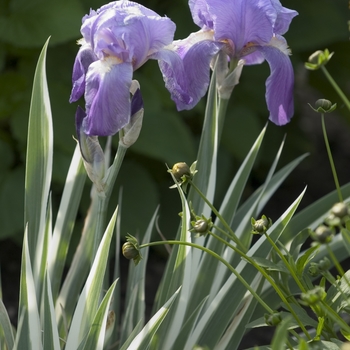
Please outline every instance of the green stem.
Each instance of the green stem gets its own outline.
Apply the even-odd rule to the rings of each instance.
[[[264,268],[263,268],[259,265],[250,257],[248,255],[241,251],[236,247],[232,245],[226,241],[222,238],[211,232],[209,232],[209,234],[236,252],[241,255],[242,259],[243,258],[256,268],[265,278],[271,285],[275,290],[285,304],[288,308],[291,313],[309,339],[311,339],[311,338],[305,327],[304,327],[302,323],[299,319],[297,315],[294,311],[290,306],[288,301],[284,295],[283,293],[275,282],[266,272]]]
[[[261,298],[251,287],[245,280],[233,267],[233,266],[224,259],[219,255],[211,250],[205,247],[190,242],[186,242],[173,240],[168,241],[162,241],[152,242],[145,244],[139,246],[139,250],[140,249],[151,246],[168,244],[171,245],[175,244],[180,245],[190,246],[201,250],[209,254],[218,260],[226,266],[237,278],[261,305],[271,314],[275,313]],[[210,234],[224,243],[232,249],[242,255],[242,257],[250,263],[264,276],[277,292],[281,299],[289,309],[289,310],[307,337],[311,340],[311,337],[306,329],[294,311],[289,305],[288,301],[270,276],[258,265],[248,256],[240,251],[235,247],[224,240],[220,237],[210,232]]]
[[[295,281],[299,287],[302,292],[305,293],[306,291],[306,289],[305,288],[296,274],[293,268],[292,268],[287,260],[281,251],[273,241],[269,235],[265,232],[265,236],[266,238],[275,250],[280,257],[284,264],[287,268]]]
[[[326,247],[330,257],[333,263],[341,277],[343,277],[345,273],[343,269],[339,263],[332,250],[328,244],[326,244]]]
[[[325,124],[324,117],[324,113],[322,113],[321,117],[323,134],[328,155],[333,176],[336,188],[338,193],[338,197],[340,202],[343,202],[343,199],[338,179],[337,174],[334,163],[331,151],[328,140]]]
[[[326,77],[335,90],[349,110],[350,112],[350,102],[340,88],[332,77],[329,73],[325,66],[322,65],[321,68]]]
[[[336,323],[345,331],[349,334],[350,334],[350,328],[348,324],[343,320],[339,314],[330,307],[326,302],[323,301],[319,304],[323,312],[329,317]]]
[[[145,244],[139,246],[139,250],[140,249],[151,246],[162,245],[168,244],[171,245],[183,245],[192,247],[203,251],[209,254],[218,260],[226,266],[237,278],[253,296],[262,306],[265,310],[271,314],[275,312],[261,299],[261,298],[251,287],[240,274],[236,271],[232,265],[219,255],[213,251],[205,247],[198,245],[194,243],[181,241],[171,240],[166,241],[162,241],[152,242]]]
[[[98,210],[96,218],[97,221],[96,226],[92,256],[92,261],[96,254],[105,229],[106,221],[106,217],[108,205],[113,188],[116,179],[119,172],[125,155],[128,148],[121,144],[119,144],[113,163],[108,170],[106,177],[104,189],[105,189],[104,195],[98,195]]]
[[[200,196],[210,208],[212,211],[221,222],[225,228],[230,234],[230,238],[238,245],[243,252],[247,251],[246,247],[244,246],[228,224],[225,220],[212,204],[210,202],[206,197],[194,183],[190,179],[190,183]]]

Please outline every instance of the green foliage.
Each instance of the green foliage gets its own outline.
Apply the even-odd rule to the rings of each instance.
[[[286,146],[281,131],[269,126],[260,131],[267,114],[262,91],[267,74],[266,67],[246,67],[233,103],[219,98],[213,72],[203,124],[204,103],[200,103],[192,112],[184,112],[181,120],[168,97],[155,63],[147,71],[143,68],[134,74],[144,88],[145,118],[141,136],[128,153],[119,173],[125,153],[118,148],[116,160],[111,166],[106,199],[85,181],[86,176],[77,145],[70,163],[75,143],[70,137],[74,132],[73,119],[75,106],[68,106],[71,68],[76,50],[73,41],[79,38],[79,24],[85,8],[101,6],[99,0],[92,5],[74,1],[16,1],[2,2],[0,20],[0,151],[3,156],[0,171],[0,239],[24,232],[20,281],[20,292],[17,329],[13,328],[4,303],[0,300],[0,347],[7,349],[186,349],[238,349],[247,329],[277,325],[271,344],[260,349],[306,349],[341,349],[340,334],[349,339],[350,329],[339,313],[349,315],[350,273],[339,264],[350,252],[350,228],[348,217],[334,227],[335,236],[324,244],[308,245],[309,235],[321,224],[329,225],[330,210],[338,198],[335,191],[299,211],[306,189],[297,196],[292,192],[291,205],[278,205],[281,212],[260,231],[261,237],[253,240],[251,223],[272,209],[268,202],[285,180],[307,156],[295,156],[310,148],[307,142],[301,145],[299,124],[285,126],[292,139]],[[282,5],[297,9],[300,14],[288,35],[288,43],[293,49],[293,61],[296,67],[310,54],[310,49],[326,46],[337,53],[327,65],[342,86],[349,72],[348,60],[342,58],[342,50],[348,39],[348,32],[344,30],[344,4],[312,1],[306,2],[287,1]],[[145,318],[146,270],[150,246],[172,244],[166,268],[149,319]],[[120,296],[120,269],[121,239],[128,231],[132,233],[132,246],[143,254],[137,266],[130,263],[124,305]],[[187,182],[187,190],[173,177],[180,200],[168,188],[172,183],[164,163],[186,162],[190,164],[196,159],[197,174]],[[180,30],[181,34],[194,30],[183,10],[188,2],[182,0],[177,6],[148,0],[185,25]],[[46,73],[47,41],[38,59],[31,98],[28,92],[37,51],[48,34],[52,35],[47,78]],[[191,220],[204,217],[210,224],[202,237],[192,237]],[[159,214],[160,230],[166,226],[165,237],[176,236],[174,240],[152,242]],[[324,84],[318,84],[319,70],[306,78],[309,86],[328,92]],[[346,204],[350,199],[350,184],[340,188]],[[74,245],[74,235],[83,225],[85,219],[78,246]],[[338,270],[334,276],[324,264],[325,259]],[[68,272],[64,273],[68,252],[73,256]],[[292,149],[280,166],[282,149]],[[310,273],[310,267],[315,267],[320,280]],[[26,117],[30,99],[28,129]],[[182,210],[179,228],[177,213]],[[339,56],[339,67],[332,66]],[[111,151],[107,143],[106,158]],[[119,147],[115,137],[113,147]],[[24,210],[24,220],[18,219]],[[303,101],[297,94],[296,102]],[[320,11],[314,16],[315,7]]]

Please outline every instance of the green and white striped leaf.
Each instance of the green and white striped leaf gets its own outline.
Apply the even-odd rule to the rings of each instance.
[[[168,313],[173,303],[179,294],[180,287],[174,294],[158,311],[150,320],[145,326],[140,333],[136,336],[127,349],[128,350],[145,350],[149,349],[152,339],[156,332],[159,327]]]
[[[197,305],[198,301],[201,300],[208,295],[210,300],[216,296],[217,292],[223,285],[222,281],[227,274],[227,268],[207,254],[202,252],[201,261],[194,276],[195,280],[187,314],[191,313]],[[250,174],[264,137],[267,128],[264,128],[253,145],[230,185],[219,211],[228,224],[230,226],[233,219],[245,185]],[[210,235],[206,244],[209,249],[221,255],[225,252],[225,245]],[[215,224],[224,230],[223,224],[216,220]],[[220,234],[217,229],[213,229],[214,233]],[[201,244],[201,241],[196,239],[196,243]],[[229,260],[230,256],[225,256],[225,259]],[[255,205],[257,205],[259,198],[257,198]],[[248,209],[252,210],[253,205]]]
[[[1,329],[3,333],[2,336],[4,337],[4,341],[8,349],[12,349],[14,345],[14,340],[15,340],[12,328],[11,322],[4,304],[3,303],[2,299],[0,299],[0,321]]]
[[[191,286],[193,282],[194,274],[197,267],[193,261],[193,255],[199,252],[198,250],[188,246],[180,245],[178,248],[178,253],[174,268],[173,275],[169,289],[171,291],[181,286],[181,289],[179,297],[174,303],[173,307],[163,324],[158,335],[159,339],[160,348],[170,349],[175,342],[179,335],[182,327],[185,322],[185,317],[188,306],[190,300]],[[181,226],[181,230],[180,241],[185,242],[192,242],[192,239],[190,230],[191,226],[190,222],[191,218],[190,211],[185,195],[179,185],[177,185],[181,200],[182,205]]]
[[[35,284],[31,264],[31,262],[28,244],[28,232],[26,228],[24,236],[21,271],[20,282],[19,312],[17,333],[13,350],[20,350],[24,349],[29,350],[39,350],[43,349],[42,344],[42,338],[41,329],[38,306],[35,289]]]
[[[117,215],[117,209],[116,209],[110,221],[102,239],[88,277],[84,287],[79,298],[73,317],[69,331],[66,345],[66,349],[69,350],[77,349],[79,345],[86,337],[95,317],[96,311],[97,311],[101,295],[103,282],[108,258],[109,249]]]
[[[224,331],[232,319],[240,311],[240,303],[244,298],[244,296],[247,292],[246,288],[242,285],[235,275],[231,275],[226,282],[210,305],[208,305],[205,312],[202,316],[188,340],[185,347],[190,349],[196,344],[205,344],[211,348],[218,342],[222,335],[218,330]],[[284,213],[273,225],[268,231],[270,238],[275,242],[282,234],[295,212],[304,194],[305,189],[301,194]],[[258,274],[254,267],[242,259],[236,270],[251,286],[255,279],[255,288],[259,287],[256,279]],[[269,243],[263,235],[253,246],[248,252],[248,256],[267,257],[272,248]]]
[[[115,281],[111,286],[107,292],[100,305],[98,309],[95,317],[91,326],[85,343],[83,347],[78,348],[84,350],[101,350],[103,349],[106,331],[107,322],[107,318],[110,304],[117,281]]]
[[[34,277],[37,281],[41,264],[41,259],[43,247],[43,236],[45,231],[46,221],[45,223],[52,170],[53,146],[53,135],[51,109],[46,76],[46,52],[49,40],[47,40],[40,54],[35,73],[33,87],[29,116],[25,182],[25,208],[24,223],[28,228],[28,247],[32,262]],[[40,282],[35,284],[38,297],[42,289],[43,275]]]
[[[61,284],[61,277],[65,264],[71,236],[75,223],[76,215],[80,202],[82,193],[86,178],[86,173],[80,153],[79,145],[77,143],[71,162],[61,200],[50,246],[50,252],[48,258],[48,266],[50,276],[55,276],[52,282],[52,293],[55,301]]]
[[[78,246],[75,252],[74,257],[66,277],[65,278],[58,297],[55,304],[56,313],[60,336],[66,339],[66,334],[65,323],[70,324],[80,293],[88,275],[91,265],[91,257],[94,241],[94,235],[96,231],[96,218],[99,208],[99,201],[96,194],[92,190],[92,201],[87,216],[85,220],[83,232]]]
[[[121,343],[123,344],[129,336],[140,320],[145,318],[145,290],[146,268],[148,259],[149,247],[142,249],[141,253],[143,258],[137,266],[135,266],[134,262],[130,260],[129,270],[129,274],[127,286],[127,292],[125,305],[127,306],[123,321],[120,339]],[[150,241],[152,232],[154,228],[159,208],[157,208],[148,226],[143,239],[142,244],[146,244]]]
[[[43,300],[43,315],[42,320],[43,320],[42,324],[43,328],[43,349],[59,350],[61,349],[60,344],[55,312],[52,294],[51,288],[51,284],[50,279],[48,274],[48,270],[46,270],[44,282],[44,288],[42,300]]]

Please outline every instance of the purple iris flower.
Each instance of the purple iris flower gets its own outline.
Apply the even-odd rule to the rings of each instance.
[[[220,50],[226,54],[230,63],[237,62],[242,59],[246,65],[259,64],[266,60],[270,67],[271,73],[266,82],[266,100],[270,115],[269,119],[277,125],[282,125],[289,122],[294,112],[293,92],[294,80],[293,70],[289,56],[290,51],[285,40],[282,35],[287,32],[292,19],[299,13],[282,6],[279,0],[190,0],[189,5],[194,22],[202,29],[185,39],[173,42],[172,51],[179,57],[170,59],[159,63],[167,86],[179,110],[191,108],[205,94],[209,81],[209,67],[210,59]],[[180,95],[185,85],[188,94],[194,98],[186,105]],[[178,60],[180,58],[183,62],[185,73],[181,72]],[[188,80],[182,81],[188,75]]]
[[[84,95],[85,101],[86,116],[78,123],[86,135],[102,136],[113,135],[130,122],[131,112],[132,107],[130,90],[132,82],[133,71],[139,68],[150,58],[159,59],[157,55],[164,47],[172,43],[176,26],[169,18],[163,17],[141,5],[134,2],[122,0],[109,3],[96,11],[90,9],[90,14],[83,17],[81,31],[83,38],[78,42],[81,46],[75,60],[72,78],[73,86],[70,98],[70,102],[76,101]]]

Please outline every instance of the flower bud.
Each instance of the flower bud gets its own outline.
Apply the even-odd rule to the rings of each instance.
[[[323,52],[321,50],[317,50],[317,51],[313,53],[313,54],[309,56],[308,60],[309,62],[314,64],[318,64],[320,59],[324,56]]]
[[[330,113],[334,111],[336,109],[337,105],[336,103],[332,105],[332,103],[328,100],[324,99],[320,99],[315,102],[315,107],[312,107],[309,103],[309,105],[315,112],[322,113]]]
[[[255,234],[260,234],[264,233],[270,228],[272,224],[272,220],[264,215],[259,220],[255,220],[254,218],[251,219],[252,229],[252,233]]]
[[[343,202],[339,202],[339,203],[334,204],[331,210],[331,213],[336,217],[340,218],[340,219],[344,218],[344,217],[349,215],[349,209],[347,205]]]
[[[319,270],[322,271],[327,271],[329,269],[331,265],[330,260],[326,257],[325,257],[319,261],[318,266]]]
[[[282,320],[281,314],[279,312],[275,312],[272,314],[266,314],[264,315],[266,324],[269,326],[277,326]]]
[[[190,231],[197,233],[196,237],[203,236],[207,234],[210,230],[213,225],[211,219],[212,218],[207,219],[203,216],[201,217],[196,217],[196,221],[192,221],[191,223],[193,228]]]
[[[86,114],[84,110],[78,106],[76,113],[76,130],[80,149],[86,171],[90,179],[95,185],[97,189],[98,193],[104,195],[104,178],[106,165],[105,164],[105,160],[104,153],[99,143],[97,136],[89,136],[85,134],[82,127]]]
[[[333,230],[327,226],[323,225],[321,225],[314,231],[315,232],[311,231],[311,237],[313,240],[322,244],[331,242],[333,235]]]
[[[142,95],[141,94],[140,89],[136,89],[136,90],[132,98],[131,105],[131,115],[130,122],[122,129],[119,144],[123,145],[124,147],[128,148],[136,142],[139,136],[142,126],[144,112]]]
[[[315,288],[306,292],[301,294],[301,299],[305,305],[310,306],[312,306],[323,300],[325,298],[326,294],[325,289],[320,286],[316,286]]]
[[[136,266],[139,263],[142,258],[141,253],[140,255],[139,249],[138,242],[136,238],[129,234],[126,237],[127,242],[123,244],[122,248],[122,252],[125,258],[129,259],[130,261],[132,258]]]
[[[320,275],[320,271],[317,263],[315,263],[311,262],[309,268],[308,267],[308,272],[312,277],[316,277]]]
[[[177,181],[178,181],[182,180],[183,176],[190,177],[191,177],[191,173],[190,168],[185,162],[180,162],[178,163],[177,163],[172,167],[171,172]]]
[[[331,58],[333,54],[334,53],[329,53],[329,52],[328,48],[323,51],[319,50],[315,52],[308,58],[308,62],[305,63],[305,67],[310,70],[316,70],[320,68],[322,66],[326,65]]]

